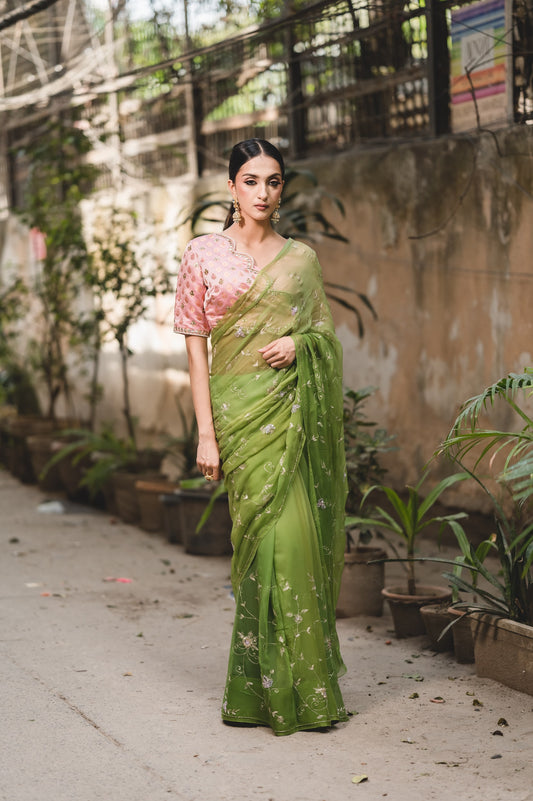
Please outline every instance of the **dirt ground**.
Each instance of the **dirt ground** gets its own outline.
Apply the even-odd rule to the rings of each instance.
[[[69,504],[56,512],[37,488],[24,486],[0,471],[0,679],[2,687],[2,725],[0,731],[0,798],[4,801],[148,801],[333,801],[390,799],[394,801],[496,801],[533,799],[533,698],[475,676],[474,666],[457,664],[452,655],[432,653],[425,638],[395,640],[387,609],[383,617],[341,619],[337,625],[348,671],[341,684],[351,720],[326,733],[306,732],[277,738],[266,728],[243,729],[223,726],[219,715],[233,615],[229,581],[229,559],[192,556],[158,536],[112,520],[107,514]],[[359,784],[352,781],[363,774],[369,778]],[[423,578],[434,579],[426,564]]]

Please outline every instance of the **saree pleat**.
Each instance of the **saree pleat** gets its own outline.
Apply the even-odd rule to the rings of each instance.
[[[335,609],[343,564],[346,485],[342,429],[342,380],[341,353],[322,286],[320,268],[314,252],[302,244],[289,241],[278,257],[259,273],[253,286],[234,305],[212,332],[213,356],[211,375],[211,393],[215,424],[233,521],[232,581],[236,599],[236,612],[222,716],[227,721],[270,725],[276,734],[289,734],[299,730],[325,726],[347,718],[336,677],[344,670],[335,627]],[[290,334],[296,343],[296,362],[288,368],[273,370],[257,351],[275,338]]]

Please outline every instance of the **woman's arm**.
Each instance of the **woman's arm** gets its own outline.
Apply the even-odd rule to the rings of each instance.
[[[207,339],[201,336],[187,335],[186,344],[193,402],[198,428],[199,441],[197,453],[197,465],[203,475],[212,475],[214,480],[221,479],[220,456],[214,428],[209,385],[209,371],[208,362]]]

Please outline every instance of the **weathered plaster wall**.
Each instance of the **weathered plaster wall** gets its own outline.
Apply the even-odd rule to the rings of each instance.
[[[335,308],[339,335],[345,347],[345,383],[353,388],[372,384],[380,388],[372,403],[372,416],[397,436],[399,449],[389,460],[390,478],[399,484],[414,480],[449,429],[461,402],[509,372],[532,364],[533,340],[532,299],[533,139],[529,130],[522,127],[497,136],[482,134],[477,138],[446,139],[356,152],[312,165],[315,171],[342,199],[347,209],[344,226],[351,243],[318,246],[326,277],[368,293],[378,313],[377,323],[368,318],[365,339],[358,341],[348,313]],[[512,424],[499,411],[499,424]]]
[[[359,340],[352,315],[335,304],[333,310],[345,354],[345,384],[358,389],[371,384],[379,388],[368,407],[369,416],[397,436],[398,450],[388,458],[389,479],[399,486],[415,479],[449,429],[461,402],[510,371],[532,364],[533,134],[523,126],[500,134],[388,145],[323,158],[303,165],[312,168],[323,186],[341,199],[347,212],[343,219],[333,208],[327,212],[349,238],[349,244],[326,241],[316,243],[325,278],[367,293],[378,313],[376,322],[364,310],[365,338]],[[172,333],[172,297],[155,303],[148,320],[133,330],[131,372],[134,410],[145,433],[180,432],[174,396],[190,407],[183,338]],[[185,228],[176,228],[194,198],[211,191],[226,193],[226,176],[222,173],[197,182],[177,181],[135,192],[126,200],[142,215],[154,220],[159,243],[168,251],[183,248],[189,234]],[[106,392],[99,412],[101,420],[120,419],[121,403],[117,354],[107,352],[101,375]],[[26,253],[18,225],[8,226],[4,254]]]

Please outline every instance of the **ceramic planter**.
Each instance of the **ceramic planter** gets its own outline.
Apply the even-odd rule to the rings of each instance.
[[[474,646],[469,615],[467,617],[464,611],[453,608],[449,608],[449,612],[452,617],[459,618],[451,628],[453,639],[455,658],[458,663],[467,664],[474,662]]]
[[[40,489],[44,492],[59,492],[63,488],[58,466],[57,464],[52,466],[43,475],[43,470],[53,455],[53,434],[35,434],[27,437],[26,441],[31,460],[33,471]]]
[[[140,525],[143,530],[150,532],[157,532],[163,530],[164,518],[164,509],[160,497],[163,494],[172,492],[178,488],[176,484],[165,480],[150,481],[142,480],[137,480],[135,484],[140,514]]]
[[[171,493],[165,493],[160,496],[160,500],[163,510],[163,528],[169,542],[173,544],[181,544],[182,540],[179,509],[179,505],[181,502],[181,492],[178,488]]]
[[[368,546],[360,546],[344,554],[344,565],[339,596],[337,604],[337,617],[343,618],[361,615],[376,616],[381,616],[383,612],[383,593],[385,564],[367,564],[371,560],[386,559],[386,553],[381,549]]]
[[[424,622],[420,610],[422,606],[430,604],[440,604],[446,601],[451,601],[451,593],[448,588],[438,586],[418,585],[416,595],[408,595],[403,587],[385,587],[382,592],[384,598],[388,601],[393,619],[395,633],[398,638],[422,635],[426,633]]]
[[[442,631],[450,624],[452,617],[448,609],[448,602],[442,604],[431,604],[421,607],[420,611],[424,624],[426,632],[431,642],[432,651],[440,652],[453,651],[454,649],[452,630],[450,628],[442,638],[441,635]]]
[[[510,688],[533,695],[533,627],[528,625],[507,619],[496,618],[492,615],[475,613],[469,619],[474,645],[476,672],[477,676],[490,678]]]
[[[215,506],[209,518],[198,534],[196,528],[206,508],[211,496],[211,491],[207,489],[189,490],[182,489],[180,493],[179,513],[182,542],[187,552],[192,554],[220,556],[232,554],[232,548],[230,539],[232,524],[229,512],[227,494],[222,494],[215,502]]]
[[[36,482],[36,476],[27,442],[27,436],[45,434],[54,430],[54,421],[40,417],[24,416],[19,416],[8,419],[5,428],[6,452],[6,459],[7,467],[16,478],[24,483],[32,484]]]
[[[116,471],[112,476],[112,485],[117,513],[123,522],[136,525],[140,523],[141,514],[138,494],[136,488],[136,482],[142,479],[149,481],[160,479],[160,475],[155,472],[142,473],[136,472]]]

